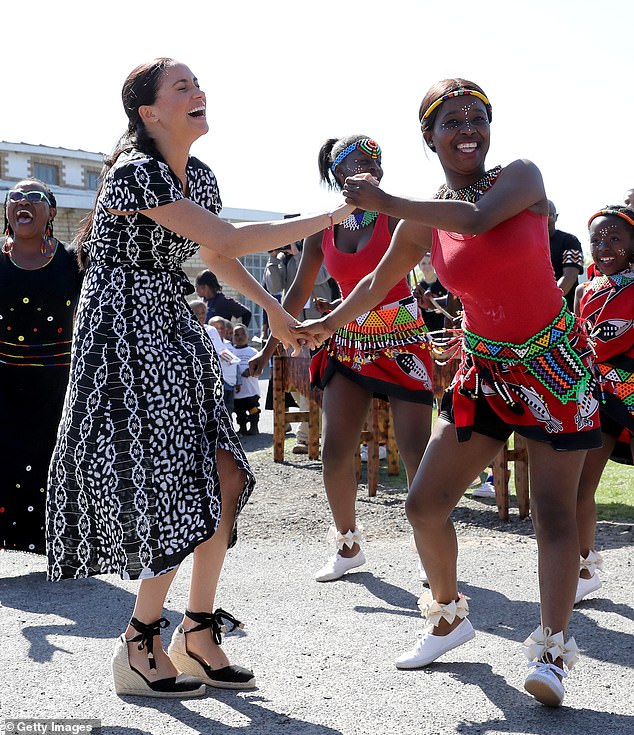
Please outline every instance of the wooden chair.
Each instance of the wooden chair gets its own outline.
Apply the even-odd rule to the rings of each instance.
[[[389,402],[373,397],[364,428],[361,434],[360,441],[367,445],[367,474],[368,496],[372,497],[376,496],[379,476],[379,444],[385,444],[387,451],[388,475],[398,475],[400,471],[399,453],[394,433],[393,421]],[[356,457],[357,482],[361,477],[361,463],[359,450],[357,450]]]
[[[288,422],[308,422],[309,427],[308,448],[308,458],[315,460],[319,458],[319,439],[320,435],[319,420],[319,414],[321,402],[321,391],[316,388],[311,388],[309,382],[309,373],[310,357],[308,349],[298,357],[291,357],[284,349],[282,345],[278,345],[272,361],[273,401],[273,415],[274,462],[284,462],[285,438],[285,430]],[[297,392],[309,398],[309,411],[291,411],[286,408],[285,394],[289,392]]]
[[[510,462],[514,462],[514,481],[520,518],[527,518],[530,511],[529,488],[528,453],[525,439],[515,432],[513,440],[513,448],[511,449],[508,442],[495,458],[492,464],[496,501],[499,515],[502,520],[507,521],[509,516],[509,490],[510,470],[508,466]]]

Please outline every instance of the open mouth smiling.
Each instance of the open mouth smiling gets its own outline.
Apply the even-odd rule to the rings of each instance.
[[[195,118],[200,118],[205,116],[206,105],[201,105],[188,112],[188,115]]]
[[[17,224],[30,224],[34,218],[32,213],[27,210],[21,209],[15,212],[15,216]]]

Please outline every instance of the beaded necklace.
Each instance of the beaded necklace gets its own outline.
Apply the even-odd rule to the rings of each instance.
[[[344,229],[351,230],[357,230],[365,228],[374,222],[378,216],[378,212],[369,212],[368,211],[358,214],[351,214],[343,220],[340,224]]]
[[[488,171],[479,179],[471,184],[456,190],[451,189],[445,183],[440,187],[435,196],[436,199],[446,199],[466,201],[473,203],[477,202],[482,195],[491,188],[501,171],[501,166],[498,165]]]

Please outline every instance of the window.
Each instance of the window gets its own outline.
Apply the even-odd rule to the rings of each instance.
[[[35,178],[39,179],[45,183],[51,185],[59,185],[59,167],[53,164],[34,162],[33,165],[33,171]]]
[[[84,175],[85,184],[87,189],[94,190],[98,190],[99,180],[99,172],[95,171],[87,170]]]

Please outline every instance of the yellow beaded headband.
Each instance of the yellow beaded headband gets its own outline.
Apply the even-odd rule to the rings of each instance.
[[[490,118],[491,117],[492,107],[486,95],[476,90],[464,88],[460,88],[443,95],[432,103],[427,109],[420,119],[421,124],[430,116],[432,112],[438,108],[441,104],[449,99],[467,95],[474,96],[484,102]]]
[[[617,216],[627,221],[630,225],[634,227],[634,219],[628,215],[622,210],[615,209],[611,208],[604,208],[592,215],[588,221],[588,228],[594,219],[600,216],[604,216],[611,215]]]

